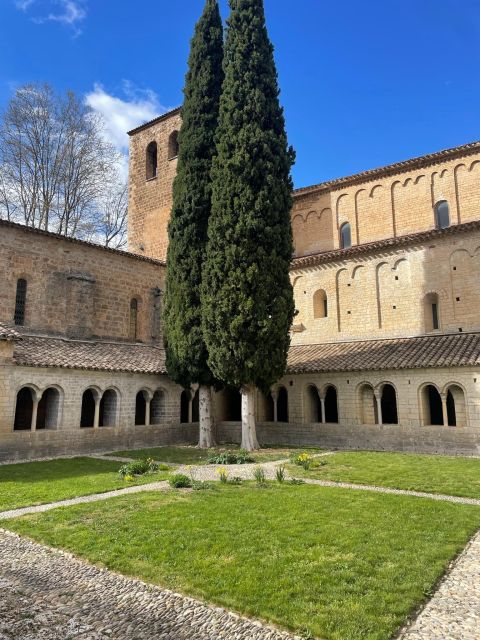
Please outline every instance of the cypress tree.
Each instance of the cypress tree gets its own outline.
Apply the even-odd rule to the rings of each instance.
[[[184,102],[182,110],[182,125],[179,135],[179,148],[177,172],[173,187],[173,202],[169,231],[164,319],[164,330],[167,371],[172,380],[188,389],[194,384],[199,384],[200,406],[200,435],[199,446],[208,447],[214,444],[211,410],[211,386],[215,381],[207,363],[207,353],[201,330],[200,291],[202,267],[207,240],[207,230],[211,207],[211,180],[210,175],[213,155],[215,151],[215,134],[218,123],[219,104],[223,77],[223,28],[217,0],[206,0],[204,11],[196,26],[192,40],[184,91]]]
[[[225,78],[222,91],[217,139],[217,151],[212,168],[212,211],[209,224],[209,238],[202,285],[202,323],[209,356],[208,362],[213,373],[226,384],[240,388],[242,393],[242,447],[249,450],[258,448],[255,425],[254,406],[256,387],[267,393],[272,384],[284,374],[290,341],[289,332],[294,313],[293,292],[289,277],[289,267],[293,251],[290,216],[292,183],[290,173],[294,158],[293,149],[288,148],[283,111],[279,103],[279,90],[272,46],[266,30],[263,0],[230,0],[231,14],[228,22],[224,56]]]

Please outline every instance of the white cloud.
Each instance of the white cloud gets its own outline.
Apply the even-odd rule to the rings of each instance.
[[[27,12],[33,6],[38,9],[39,14],[31,18],[36,24],[43,24],[50,21],[57,22],[73,29],[75,35],[77,36],[81,34],[80,24],[84,21],[87,16],[87,12],[85,4],[87,0],[16,0],[15,4],[18,9]]]
[[[128,172],[128,151],[129,141],[127,132],[135,127],[151,120],[168,110],[160,104],[156,94],[150,90],[140,90],[127,81],[123,81],[123,96],[119,97],[107,92],[101,84],[95,84],[93,91],[86,94],[85,99],[86,104],[95,112],[103,117],[105,124],[105,136],[122,154],[125,159],[121,170],[124,175]]]

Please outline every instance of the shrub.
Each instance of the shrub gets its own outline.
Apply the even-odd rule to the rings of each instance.
[[[192,489],[195,491],[207,490],[211,490],[215,488],[214,484],[210,482],[204,481],[193,481],[192,484]]]
[[[154,473],[159,470],[159,466],[152,458],[146,458],[148,459],[139,460],[131,462],[122,466],[119,470],[119,475],[125,479],[143,475],[150,473]]]
[[[285,465],[281,465],[276,468],[276,480],[280,483],[284,483],[286,476]]]
[[[242,478],[238,476],[231,477],[233,478],[228,479],[228,483],[234,485],[241,485],[243,482],[243,478]]]
[[[293,478],[289,480],[289,483],[292,485],[301,485],[305,484],[305,480],[297,478]]]
[[[306,471],[310,468],[313,462],[312,456],[308,452],[303,452],[299,454],[292,454],[291,458],[291,462],[297,465],[303,467]]]
[[[265,472],[262,467],[256,467],[254,471],[254,477],[256,482],[258,486],[266,486],[267,482]]]
[[[227,451],[208,457],[208,464],[218,464],[227,465],[242,464],[253,463],[255,460],[248,452],[242,450],[238,451]]]
[[[173,474],[169,479],[169,483],[171,487],[176,488],[192,488],[192,481],[187,475],[181,474]]]

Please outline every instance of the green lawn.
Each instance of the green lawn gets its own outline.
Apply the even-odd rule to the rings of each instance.
[[[306,485],[294,486],[272,484],[266,490],[247,485],[191,493],[177,492],[140,494],[61,509],[5,522],[6,527],[48,544],[63,548],[116,571],[213,602],[245,614],[267,620],[289,629],[329,640],[388,640],[431,591],[451,560],[464,546],[480,525],[480,508],[416,498]]]
[[[136,450],[118,451],[105,455],[110,455],[122,457],[140,459],[148,457],[164,463],[189,464],[207,464],[209,456],[229,450],[239,450],[238,445],[225,445],[225,446],[209,449],[199,449],[194,446],[168,446]],[[287,459],[293,451],[298,452],[298,449],[288,448],[265,448],[253,453],[256,462],[264,462]],[[321,452],[323,450],[316,448],[305,449],[313,454]]]
[[[137,478],[132,482],[127,483],[118,474],[121,463],[92,458],[74,458],[72,459],[59,459],[48,461],[24,463],[0,466],[0,511],[47,503],[126,487],[131,485],[154,482],[168,477],[168,473],[162,472]]]
[[[288,469],[294,476],[380,486],[475,498],[480,498],[480,459],[454,457],[392,453],[358,452],[339,452],[321,459],[326,465],[304,472],[300,466],[289,465]]]

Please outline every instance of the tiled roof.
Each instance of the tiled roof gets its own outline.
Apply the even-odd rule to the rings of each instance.
[[[167,263],[151,258],[124,250],[105,247],[96,243],[72,237],[70,237],[41,229],[35,228],[5,220],[0,218],[0,227],[7,227],[17,229],[29,233],[58,239],[70,243],[78,244],[94,248],[98,250],[123,257],[150,263],[157,265],[163,266]]]
[[[330,190],[348,186],[380,177],[384,177],[402,172],[409,171],[439,163],[452,158],[461,157],[480,152],[480,140],[467,144],[443,150],[433,153],[399,162],[379,168],[369,170],[352,175],[297,189],[294,190],[294,197],[300,197],[313,192]]]
[[[146,122],[131,130],[126,133],[130,136],[133,135],[158,123],[168,118],[181,112],[182,107],[180,106],[168,111],[165,113],[157,117],[150,121]]]
[[[100,341],[81,341],[52,337],[24,335],[21,341],[15,345],[14,354],[14,360],[17,365],[39,367],[77,369],[155,374],[165,373],[165,357],[163,348],[148,345]]]
[[[16,341],[21,339],[20,334],[16,330],[11,327],[8,327],[0,323],[0,340],[5,341]]]
[[[291,265],[291,269],[295,270],[341,259],[348,259],[360,254],[365,254],[371,252],[415,244],[448,236],[480,229],[480,220],[450,226],[444,229],[434,229],[406,235],[353,246],[347,249],[339,249],[321,252],[293,259]]]
[[[310,373],[360,371],[453,367],[480,366],[480,333],[458,334],[425,336],[418,337],[311,345],[290,347],[288,361],[288,373]]]

